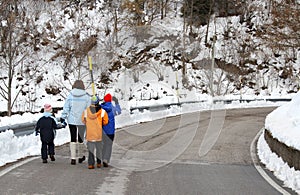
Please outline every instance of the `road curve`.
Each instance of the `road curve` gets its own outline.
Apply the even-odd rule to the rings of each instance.
[[[171,117],[127,127],[117,130],[112,159],[110,167],[92,170],[88,170],[86,162],[72,166],[69,162],[69,144],[56,148],[56,161],[42,164],[40,158],[31,158],[0,168],[0,182],[1,194],[131,194],[220,194],[281,194],[258,173],[254,166],[250,151],[250,146],[257,134],[264,125],[265,116],[275,108],[257,108],[253,109],[238,109],[200,112]],[[286,189],[289,193],[293,194],[292,190]],[[267,174],[272,175],[265,170]]]

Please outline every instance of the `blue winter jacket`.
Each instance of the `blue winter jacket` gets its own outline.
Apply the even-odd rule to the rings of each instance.
[[[72,89],[65,102],[62,113],[61,118],[66,119],[69,124],[76,125],[84,125],[81,120],[81,116],[83,112],[86,108],[90,106],[91,102],[91,97],[85,90],[74,88],[76,89]]]
[[[108,115],[109,121],[107,125],[103,126],[103,130],[105,134],[110,135],[116,134],[115,133],[115,115],[117,115],[121,113],[121,109],[119,104],[115,104],[117,105],[115,106],[110,102],[104,102],[106,103],[102,103],[101,106],[107,113]]]

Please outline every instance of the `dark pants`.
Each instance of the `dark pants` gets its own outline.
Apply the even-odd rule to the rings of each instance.
[[[47,159],[48,157],[48,155],[54,155],[55,153],[54,149],[55,145],[54,147],[54,143],[53,141],[51,142],[42,142],[41,153],[42,159]]]
[[[85,131],[85,127],[86,129],[85,125],[75,125],[69,124],[70,133],[71,137],[71,142],[76,142],[78,141],[79,143],[83,143]],[[78,140],[77,138],[78,136]]]

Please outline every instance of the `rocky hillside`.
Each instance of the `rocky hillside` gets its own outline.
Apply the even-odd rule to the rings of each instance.
[[[164,8],[163,17],[148,4],[139,13],[139,20],[136,13],[137,7],[129,1],[82,1],[28,1],[23,1],[14,8],[15,12],[3,12],[1,27],[2,31],[1,37],[9,42],[18,52],[12,55],[7,44],[2,41],[1,60],[3,68],[1,75],[2,102],[6,104],[9,97],[4,94],[11,91],[5,89],[10,77],[9,71],[11,66],[15,67],[13,72],[10,104],[14,110],[36,110],[39,103],[49,98],[55,101],[63,101],[75,79],[83,79],[89,88],[90,79],[88,67],[87,56],[91,56],[93,60],[94,76],[98,92],[103,93],[108,90],[125,100],[132,99],[134,85],[156,81],[167,84],[171,89],[184,91],[193,90],[200,94],[219,96],[230,94],[248,94],[265,95],[295,93],[299,88],[299,47],[287,48],[276,47],[268,40],[262,36],[267,26],[271,24],[272,16],[269,5],[271,1],[248,1],[244,12],[225,17],[215,14],[211,16],[209,23],[193,26],[182,17],[182,9],[183,3],[170,1]],[[154,74],[148,82],[144,75]],[[127,82],[125,89],[123,83]],[[12,63],[6,63],[10,59]]]

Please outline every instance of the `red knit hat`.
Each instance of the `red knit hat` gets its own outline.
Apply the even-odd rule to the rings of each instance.
[[[104,97],[104,101],[107,102],[111,102],[112,101],[112,97],[110,93],[106,94]]]
[[[49,104],[45,104],[44,107],[44,111],[47,112],[52,112],[52,106]]]

